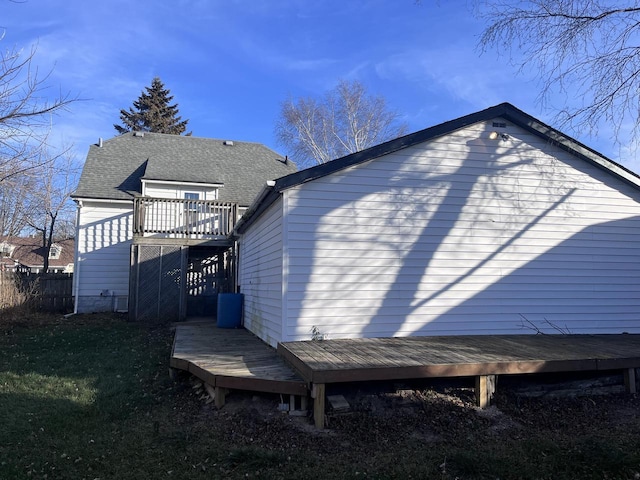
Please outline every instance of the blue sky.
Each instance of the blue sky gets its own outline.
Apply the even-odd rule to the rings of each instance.
[[[432,1],[396,0],[337,1],[279,0],[150,0],[89,2],[85,0],[26,0],[18,2],[2,2],[0,24],[5,33],[0,45],[3,49],[37,47],[35,62],[41,73],[53,69],[46,93],[53,96],[61,91],[84,99],[53,119],[52,139],[59,143],[74,143],[78,158],[83,161],[90,144],[117,135],[112,125],[119,122],[119,109],[130,107],[154,76],[159,76],[174,96],[183,118],[190,119],[188,128],[196,136],[260,142],[283,154],[287,153],[275,141],[274,128],[283,99],[322,94],[342,78],[362,81],[371,93],[382,95],[409,126],[409,131],[416,131],[506,101],[553,126],[553,112],[538,105],[535,72],[518,71],[494,51],[480,55],[477,41],[485,24],[473,15],[471,0]],[[640,167],[615,148],[603,129],[600,139],[569,131],[565,132],[637,172]]]

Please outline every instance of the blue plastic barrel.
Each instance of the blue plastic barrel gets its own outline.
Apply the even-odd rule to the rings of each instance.
[[[242,316],[243,294],[239,293],[218,293],[217,316],[217,328],[238,328],[241,326]]]

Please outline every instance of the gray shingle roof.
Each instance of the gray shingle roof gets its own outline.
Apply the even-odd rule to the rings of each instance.
[[[141,193],[141,179],[223,184],[219,192],[219,200],[234,202],[244,206],[250,205],[265,183],[296,171],[295,165],[290,161],[285,164],[283,157],[261,144],[233,141],[232,147],[221,140],[144,132],[144,137],[128,133],[103,142],[102,146],[91,145],[74,198],[93,198],[123,200],[131,200],[133,196]]]

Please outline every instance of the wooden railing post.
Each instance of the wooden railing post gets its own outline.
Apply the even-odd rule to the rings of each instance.
[[[133,234],[136,235],[138,234],[138,227],[137,229],[138,223],[138,203],[136,198],[134,198],[133,201],[133,227],[132,225],[133,230]]]

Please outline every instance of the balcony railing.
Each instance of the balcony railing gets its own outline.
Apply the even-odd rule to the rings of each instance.
[[[227,236],[233,229],[237,219],[238,209],[236,203],[202,200],[154,198],[150,197],[136,197],[134,201],[134,235],[143,236],[148,234],[173,238],[190,237],[202,238],[206,237]]]

